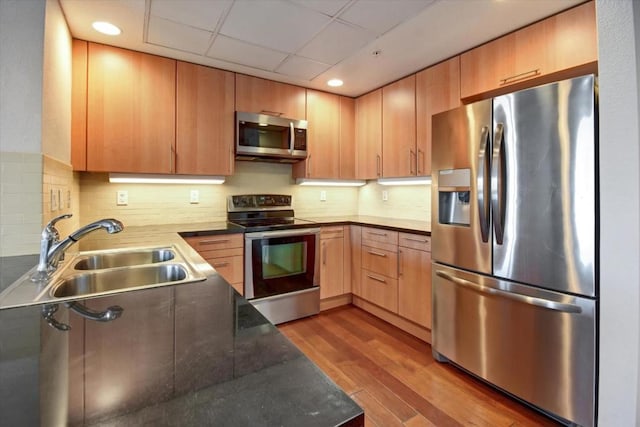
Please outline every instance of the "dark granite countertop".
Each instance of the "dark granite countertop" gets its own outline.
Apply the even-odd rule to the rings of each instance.
[[[371,216],[354,215],[350,216],[322,217],[303,217],[302,219],[312,221],[321,226],[340,225],[353,225],[368,226],[402,232],[426,235],[431,235],[431,223],[428,221],[424,221],[401,219],[390,218]]]
[[[124,308],[121,317],[109,322],[86,320],[63,304],[30,306],[0,310],[0,425],[198,426],[364,426],[363,410],[210,267],[178,236],[177,231],[214,232],[241,232],[222,223],[202,224],[127,228],[116,236],[98,232],[79,242],[79,250],[174,244],[180,245],[208,277],[206,281],[125,292],[77,301],[91,310],[100,311],[116,305]],[[3,283],[16,279],[37,257],[1,257]],[[42,309],[56,309],[53,317],[56,322],[71,326],[71,330],[63,331],[48,325],[42,315]]]

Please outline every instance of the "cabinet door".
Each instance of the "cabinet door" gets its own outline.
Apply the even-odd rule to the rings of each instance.
[[[87,143],[87,73],[88,51],[88,43],[82,40],[72,39],[72,94],[71,125],[71,161],[74,171],[86,171]]]
[[[356,99],[356,148],[357,156],[356,171],[358,179],[375,179],[382,176],[382,89],[378,89]]]
[[[357,296],[362,296],[361,286],[362,280],[362,271],[361,267],[362,253],[362,226],[352,225],[350,227],[351,261],[351,292]]]
[[[229,175],[233,174],[234,156],[234,94],[235,80],[234,73],[179,61],[177,65],[176,146],[176,174]]]
[[[545,28],[547,32],[547,44],[555,47],[547,50],[547,62],[550,69],[554,71],[570,70],[575,67],[579,67],[572,75],[586,74],[597,71],[597,61],[598,57],[597,44],[597,28],[595,10],[595,3],[591,1],[549,18]],[[585,70],[579,69],[584,66]]]
[[[176,60],[93,43],[89,43],[88,50],[87,138],[87,171],[150,173],[175,173],[174,159],[175,143],[175,82]]]
[[[433,115],[442,112],[458,107],[461,103],[460,98],[460,58],[458,56],[419,72],[416,76],[416,121],[417,175],[422,176],[431,175],[431,160],[432,128],[431,124]]]
[[[344,264],[344,238],[321,239],[321,258],[320,281],[320,299],[332,297],[343,294]]]
[[[382,176],[387,177],[403,177],[416,175],[416,139],[415,74],[386,86],[382,90]]]
[[[306,119],[306,92],[304,88],[273,81],[240,74],[236,74],[236,111],[268,114],[293,119]]]
[[[340,168],[340,97],[332,94],[307,89],[307,117],[308,125],[307,132],[308,154],[307,159],[293,165],[293,177],[319,178],[339,178]]]
[[[398,307],[398,314],[403,317],[426,328],[431,329],[431,254],[428,252],[410,248],[401,247],[398,252],[399,260]]]
[[[355,99],[342,96],[340,98],[340,166],[339,177],[342,179],[352,179],[356,178],[356,153],[355,130]]]

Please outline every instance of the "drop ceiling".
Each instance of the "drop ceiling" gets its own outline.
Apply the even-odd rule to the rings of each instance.
[[[583,2],[583,0],[60,0],[73,37],[140,51],[284,82],[351,96],[358,96],[504,34]],[[90,25],[96,20],[107,20],[121,28],[123,33],[116,37],[99,34]],[[330,88],[325,84],[331,78],[340,78],[345,82],[341,88]]]

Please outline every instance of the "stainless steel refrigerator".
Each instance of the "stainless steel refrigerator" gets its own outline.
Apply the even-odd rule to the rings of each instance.
[[[597,188],[597,90],[595,77],[590,75],[517,92],[465,106],[433,116],[432,168],[433,352],[438,360],[452,362],[514,396],[562,420],[585,426],[595,425],[596,412],[598,276],[597,263],[598,213]]]

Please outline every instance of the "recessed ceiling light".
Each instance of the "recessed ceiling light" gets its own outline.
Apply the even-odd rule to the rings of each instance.
[[[338,87],[343,85],[343,81],[339,79],[332,79],[328,81],[327,84],[332,87]]]
[[[115,25],[105,21],[97,21],[92,23],[92,27],[97,31],[104,34],[113,36],[121,34],[121,30]]]

